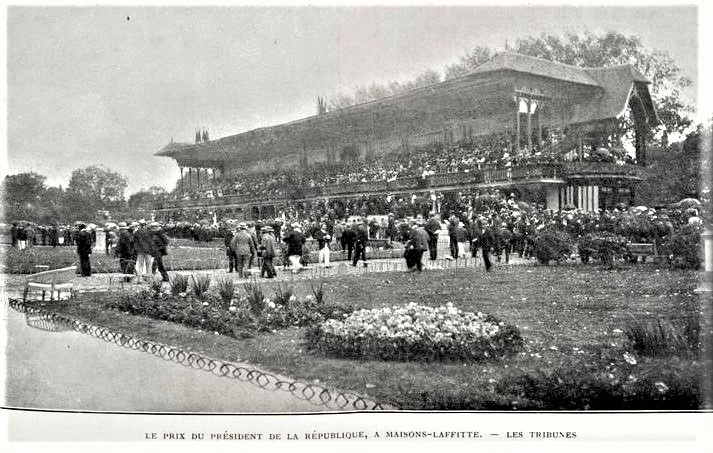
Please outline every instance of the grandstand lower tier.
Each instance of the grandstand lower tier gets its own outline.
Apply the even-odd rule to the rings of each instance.
[[[393,181],[362,182],[321,187],[302,188],[298,197],[267,197],[238,195],[162,201],[155,204],[154,212],[157,219],[172,220],[209,216],[219,218],[226,217],[249,220],[276,217],[290,205],[308,206],[314,202],[347,203],[351,200],[378,198],[400,200],[416,198],[432,200],[435,208],[437,196],[454,192],[483,193],[494,190],[515,194],[517,200],[541,205],[547,209],[558,210],[568,206],[590,211],[612,207],[619,203],[630,204],[633,200],[636,186],[641,180],[639,175],[640,167],[634,165],[591,162],[569,162],[569,163],[534,165],[502,169],[487,169],[471,172],[436,174],[423,177],[400,178]]]

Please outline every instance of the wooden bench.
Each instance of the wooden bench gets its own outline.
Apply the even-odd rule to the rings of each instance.
[[[655,263],[669,259],[665,249],[655,243],[629,243],[627,246],[629,254],[633,261],[637,262],[640,256],[644,262],[649,258],[652,258]]]
[[[61,291],[68,290],[71,296],[73,288],[72,280],[75,276],[76,272],[76,266],[73,266],[65,268],[45,271],[29,275],[26,278],[23,298],[26,302],[30,289],[35,289],[42,290],[42,299],[44,302],[46,293],[49,289],[50,293],[50,300],[54,300],[54,292],[57,291],[57,296],[59,300]]]

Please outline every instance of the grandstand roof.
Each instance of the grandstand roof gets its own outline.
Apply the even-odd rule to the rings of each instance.
[[[274,126],[260,128],[215,140],[196,144],[171,142],[155,154],[175,158],[180,165],[211,166],[238,159],[245,162],[289,152],[306,145],[345,139],[357,139],[380,134],[394,126],[387,121],[374,119],[375,112],[383,118],[391,117],[417,122],[423,115],[423,110],[435,109],[449,103],[465,111],[474,107],[465,105],[472,93],[467,96],[458,95],[465,88],[473,88],[477,83],[481,90],[486,90],[484,80],[495,80],[489,75],[502,71],[510,71],[554,79],[589,87],[598,87],[597,94],[586,100],[570,120],[572,124],[594,122],[616,118],[626,109],[630,94],[635,93],[642,98],[650,123],[655,124],[658,120],[647,86],[650,82],[630,64],[603,68],[582,68],[509,52],[498,54],[465,76],[380,99]]]
[[[508,70],[537,75],[584,85],[598,86],[598,84],[583,68],[550,61],[543,59],[510,52],[503,52],[497,54],[492,58],[475,69],[472,73],[476,74],[481,73],[503,70]]]

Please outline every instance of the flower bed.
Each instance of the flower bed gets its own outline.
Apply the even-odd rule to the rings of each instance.
[[[236,294],[229,301],[210,293],[200,294],[185,292],[174,294],[159,286],[154,289],[143,289],[136,292],[123,292],[116,295],[116,299],[106,305],[110,308],[129,313],[177,323],[238,338],[252,337],[255,332],[275,330],[295,326],[299,327],[321,322],[332,317],[344,317],[350,310],[323,301],[319,292],[300,299],[290,293],[283,299],[284,292],[275,294],[272,299],[264,295],[259,285],[245,284],[245,294]],[[112,297],[107,294],[91,294],[83,297]]]
[[[491,315],[461,311],[450,304],[435,308],[411,303],[406,306],[356,311],[342,321],[331,319],[310,328],[306,334],[309,348],[329,355],[347,358],[409,361],[473,361],[499,357],[518,350],[523,345],[519,330],[511,325],[507,325]]]

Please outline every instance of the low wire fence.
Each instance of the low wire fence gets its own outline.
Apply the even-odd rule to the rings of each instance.
[[[164,360],[180,364],[193,369],[209,372],[217,376],[235,379],[246,382],[266,391],[283,391],[291,393],[296,398],[330,410],[343,411],[369,411],[395,409],[353,392],[331,389],[319,384],[286,379],[270,373],[242,365],[216,359],[149,340],[140,339],[102,327],[91,325],[82,321],[74,320],[64,315],[48,311],[18,299],[8,298],[8,305],[15,310],[26,314],[28,325],[42,330],[54,332],[73,330],[125,348],[151,354]]]

